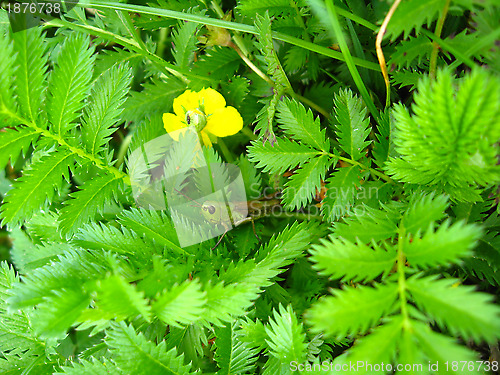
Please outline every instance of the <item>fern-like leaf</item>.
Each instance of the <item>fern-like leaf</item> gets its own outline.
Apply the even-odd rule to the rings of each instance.
[[[387,207],[383,210],[374,209],[367,206],[363,206],[363,213],[353,217],[345,218],[343,223],[339,222],[335,222],[335,232],[337,236],[342,237],[352,242],[360,241],[366,243],[388,239],[394,236],[398,230],[397,224],[400,218],[400,213],[396,204],[392,204],[397,207]]]
[[[33,323],[35,331],[42,337],[47,338],[55,338],[60,339],[64,337],[68,329],[74,324],[81,313],[90,303],[90,296],[78,289],[61,289],[52,293],[52,295],[45,297],[43,302],[38,305],[33,316]]]
[[[251,348],[239,339],[241,332],[235,330],[235,325],[228,324],[226,327],[215,328],[216,339],[214,344],[216,348],[214,357],[220,369],[217,373],[218,375],[241,374],[254,371],[255,367],[255,363],[258,358],[257,355],[259,351],[255,348]]]
[[[413,109],[415,115],[411,116],[406,108],[399,104],[394,112],[398,134],[396,140],[396,148],[402,158],[391,158],[386,169],[399,180],[426,185],[436,185],[457,200],[472,201],[480,199],[474,189],[478,185],[486,185],[500,179],[500,168],[497,164],[498,147],[496,143],[500,137],[499,117],[500,113],[500,84],[497,78],[480,69],[475,69],[461,81],[460,87],[456,90],[451,74],[445,70],[439,72],[435,82],[427,78],[420,82]]]
[[[344,216],[350,209],[354,203],[357,189],[360,185],[360,169],[356,166],[352,166],[350,167],[340,168],[329,177],[325,186],[327,190],[326,195],[322,203],[321,210],[326,219],[332,222]]]
[[[332,162],[328,155],[323,155],[310,161],[292,175],[285,185],[285,188],[283,192],[282,202],[287,208],[291,210],[302,207],[310,203],[317,191],[319,191],[321,187],[321,181],[324,179],[326,171]]]
[[[372,151],[375,163],[380,167],[384,166],[389,157],[395,156],[394,131],[394,122],[392,120],[388,111],[380,114],[380,121],[378,127],[377,126],[378,133],[376,134],[377,140],[374,145],[373,151]]]
[[[194,281],[186,282],[180,285],[174,285],[160,294],[157,298],[152,307],[154,312],[164,323],[175,326],[186,325],[191,324],[198,320],[202,317],[204,310],[204,306],[207,302],[206,297],[206,293],[201,290],[201,286],[199,282],[195,280]]]
[[[49,84],[49,93],[47,101],[47,110],[52,132],[61,136],[76,125],[74,122],[80,115],[81,110],[85,104],[84,100],[88,95],[90,87],[90,81],[92,77],[92,69],[95,57],[94,52],[94,47],[90,47],[90,39],[82,34],[72,33],[65,41],[57,58],[57,64],[51,74]]]
[[[117,367],[113,364],[109,362],[103,363],[96,361],[98,360],[88,361],[80,358],[79,363],[73,362],[71,363],[71,367],[67,366],[62,366],[61,369],[62,372],[57,372],[53,374],[76,375],[80,375],[84,374],[89,375],[120,375],[122,374]]]
[[[401,223],[407,232],[416,234],[419,231],[427,230],[432,223],[443,219],[445,215],[444,212],[448,206],[448,201],[447,196],[430,194],[424,196],[420,194],[415,194],[412,198],[408,208],[404,214]]]
[[[83,311],[79,318],[80,321],[97,321],[103,319],[111,319],[122,320],[128,318],[133,318],[140,316],[149,323],[151,315],[151,309],[144,297],[144,293],[136,289],[135,285],[130,284],[118,275],[112,275],[97,282],[96,294],[94,299],[93,308]]]
[[[0,50],[2,50],[2,54],[0,56],[0,70],[2,73],[0,76],[0,128],[11,124],[11,113],[17,113],[17,104],[15,99],[14,82],[14,73],[16,69],[16,61],[14,53],[14,46],[7,34],[0,31]]]
[[[108,143],[110,136],[116,129],[112,129],[123,109],[123,107],[132,79],[131,69],[127,63],[120,66],[116,65],[103,73],[95,82],[92,91],[92,102],[86,109],[82,124],[82,132],[83,142],[88,152],[94,155],[102,151],[104,145]]]
[[[58,151],[52,150],[47,152],[41,151],[39,159],[32,163],[29,167],[24,170],[24,174],[16,181],[13,189],[9,191],[4,200],[1,215],[4,224],[14,225],[28,219],[48,201],[50,202],[54,194],[54,188],[60,189],[63,177],[69,181],[69,168],[73,165],[75,157],[72,152],[61,147]]]
[[[415,65],[417,66],[421,64],[422,60],[426,61],[428,60],[433,48],[432,41],[424,35],[420,35],[417,37],[411,37],[408,41],[403,41],[396,47],[396,51],[392,55],[388,63],[389,65],[394,64],[398,66],[407,68]]]
[[[263,15],[257,14],[255,18],[255,26],[259,34],[259,49],[263,52],[265,60],[267,64],[267,73],[282,87],[290,89],[291,85],[281,64],[275,51],[272,36],[271,21],[268,10]]]
[[[252,142],[248,148],[249,160],[256,163],[256,168],[263,168],[263,172],[276,173],[281,174],[288,170],[290,170],[303,165],[312,158],[318,155],[318,152],[306,145],[292,141],[287,138],[281,138],[273,145],[257,141]]]
[[[398,297],[397,283],[382,285],[378,285],[374,288],[370,287],[360,286],[356,288],[348,287],[343,290],[333,290],[333,297],[325,297],[313,306],[308,313],[308,319],[313,324],[314,330],[324,332],[329,335],[341,338],[351,333],[364,333],[376,323],[391,310]]]
[[[156,115],[160,115],[167,112],[171,111],[173,99],[182,93],[185,89],[185,84],[174,78],[169,77],[163,80],[155,79],[143,85],[143,90],[139,92],[132,92],[125,104],[125,108],[121,117],[133,122],[143,121],[147,118],[152,118]]]
[[[183,68],[187,68],[193,60],[194,53],[196,50],[196,41],[197,43],[196,35],[198,24],[194,22],[187,22],[181,21],[177,27],[172,33],[172,39],[174,47],[173,51],[173,55],[177,66]]]
[[[156,211],[150,211],[143,209],[134,209],[134,208],[128,211],[124,211],[120,216],[119,220],[122,225],[133,230],[140,235],[145,237],[150,241],[162,247],[164,246],[178,253],[185,254],[185,251],[180,247],[178,245],[177,237],[173,225],[164,213],[159,213]]]
[[[431,316],[441,328],[449,330],[453,336],[458,334],[467,339],[472,339],[478,342],[485,340],[493,343],[500,335],[500,308],[492,303],[492,296],[474,291],[474,287],[453,285],[459,281],[455,279],[437,279],[437,275],[429,277],[414,277],[408,280],[407,284],[413,298],[418,305]]]
[[[18,157],[22,154],[24,155],[32,143],[34,143],[38,138],[38,133],[31,129],[26,127],[20,127],[15,130],[9,128],[0,130],[0,169],[4,169],[7,163],[10,159],[12,165],[14,165]]]
[[[325,129],[321,130],[319,116],[314,119],[311,110],[306,111],[306,109],[299,103],[294,100],[285,99],[278,104],[277,113],[277,118],[280,128],[283,129],[286,134],[295,139],[318,150],[328,152],[330,147],[330,143],[325,134]]]
[[[405,40],[414,28],[417,32],[421,29],[423,25],[428,25],[437,18],[442,11],[447,0],[410,0],[401,3],[396,10],[388,26],[386,35],[391,37],[391,41],[397,38],[402,33],[404,33],[403,37]]]
[[[398,347],[397,347],[403,326],[403,322],[401,317],[396,317],[385,324],[374,329],[372,333],[358,340],[353,347],[349,349],[346,353],[336,358],[333,362],[333,367],[339,366],[347,371],[342,371],[343,374],[355,375],[361,371],[367,373],[372,372],[367,364],[372,364],[373,368],[375,364],[390,363],[393,359]],[[360,368],[348,366],[352,363],[360,363]]]
[[[61,211],[59,219],[60,221],[60,229],[62,234],[71,234],[77,231],[84,224],[94,217],[96,213],[102,210],[107,202],[109,202],[111,197],[115,196],[122,184],[121,178],[111,174],[101,176],[97,176],[83,185],[79,191],[71,194],[73,199],[65,201],[65,205]]]
[[[467,225],[463,222],[457,222],[451,226],[449,222],[445,222],[434,232],[431,227],[421,238],[414,238],[405,248],[405,254],[409,262],[412,266],[424,268],[434,267],[451,263],[458,263],[460,259],[471,255],[471,251],[480,237],[481,233],[480,227],[473,225]]]
[[[370,132],[369,119],[367,116],[367,110],[363,107],[361,99],[355,97],[349,89],[341,91],[334,96],[335,120],[336,131],[340,146],[344,152],[351,156],[352,160],[358,160],[363,156],[363,152],[370,142],[366,140]]]
[[[394,265],[396,260],[396,253],[393,251],[388,251],[377,245],[373,245],[373,249],[363,244],[356,244],[344,239],[330,236],[329,241],[322,240],[320,245],[314,245],[310,251],[312,255],[311,260],[316,263],[315,268],[319,270],[321,274],[336,278],[341,278],[355,282],[366,279],[370,280],[374,279],[381,274],[387,275]]]
[[[241,59],[234,49],[227,47],[215,46],[214,48],[207,51],[196,64],[196,71],[200,73],[205,73],[212,78],[218,80],[225,80],[229,77],[233,78],[234,74],[239,67]]]
[[[158,345],[146,339],[142,333],[137,334],[132,326],[128,326],[122,322],[120,323],[113,323],[111,329],[107,331],[106,343],[109,346],[115,362],[122,372],[128,374],[138,374],[143,373],[145,369],[149,375],[165,375],[192,374],[191,365],[184,365],[183,355],[178,356],[175,348],[167,352],[164,340]]]
[[[281,362],[289,363],[291,361],[296,361],[300,363],[305,359],[306,351],[305,335],[303,329],[290,305],[286,309],[280,304],[278,310],[274,310],[273,314],[273,318],[269,320],[269,325],[265,326],[265,330],[268,336],[269,353]]]
[[[44,92],[46,88],[47,55],[46,54],[47,45],[44,36],[42,36],[42,29],[37,27],[17,32],[13,34],[14,44],[14,48],[17,53],[16,61],[18,66],[16,73],[16,92],[20,108],[21,115],[33,122],[37,122],[38,117],[44,113],[39,110],[44,97]]]

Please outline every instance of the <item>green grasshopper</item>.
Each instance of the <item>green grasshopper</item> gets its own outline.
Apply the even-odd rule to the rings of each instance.
[[[212,250],[218,246],[226,234],[231,228],[248,222],[252,223],[253,232],[257,239],[261,240],[256,233],[254,220],[266,216],[269,210],[280,205],[280,200],[272,196],[261,199],[242,202],[231,202],[227,203],[216,201],[208,200],[200,204],[178,191],[181,194],[200,207],[203,218],[210,224],[224,228],[224,232]]]

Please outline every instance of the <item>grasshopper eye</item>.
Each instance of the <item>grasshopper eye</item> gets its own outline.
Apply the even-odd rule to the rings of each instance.
[[[216,210],[214,206],[212,205],[207,207],[208,211],[210,214],[214,214]]]

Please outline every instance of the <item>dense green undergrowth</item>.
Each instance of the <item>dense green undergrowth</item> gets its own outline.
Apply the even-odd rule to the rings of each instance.
[[[497,303],[500,281],[499,190],[500,88],[499,67],[500,8],[494,0],[404,0],[399,3],[370,0],[240,0],[236,3],[198,0],[121,1],[81,1],[67,13],[25,31],[12,32],[5,9],[0,12],[0,252],[0,373],[5,374],[240,374],[339,373],[470,374],[496,372],[499,360],[500,310]],[[130,173],[132,152],[166,133],[161,115],[173,112],[173,101],[188,89],[197,92],[212,86],[242,115],[244,129],[203,149],[207,161],[235,163],[240,168],[249,200],[281,195],[275,210],[255,219],[256,236],[252,223],[242,224],[225,235],[187,247],[179,246],[176,228],[167,211],[143,209],[134,198]],[[381,52],[387,62],[379,65],[375,41],[382,24]]]

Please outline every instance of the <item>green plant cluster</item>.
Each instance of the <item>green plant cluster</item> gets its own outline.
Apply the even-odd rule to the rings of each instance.
[[[197,0],[106,1],[84,0],[62,16],[15,34],[10,28],[6,9],[0,12],[0,374],[266,374],[321,373],[476,374],[494,372],[499,358],[500,308],[495,300],[500,294],[500,162],[499,4],[492,0],[404,0],[400,2],[369,0],[240,0],[236,2]],[[129,159],[132,151],[165,133],[161,114],[171,112],[174,99],[188,89],[197,91],[207,86],[216,89],[243,115],[244,130],[203,150],[209,161],[238,164],[251,200],[280,193],[280,210],[229,231],[216,247],[218,237],[183,249],[173,223],[165,211],[138,208],[132,194]],[[350,363],[423,365],[409,370],[352,370]],[[387,62],[388,80],[384,80],[375,45],[377,34],[387,24],[381,48]]]

